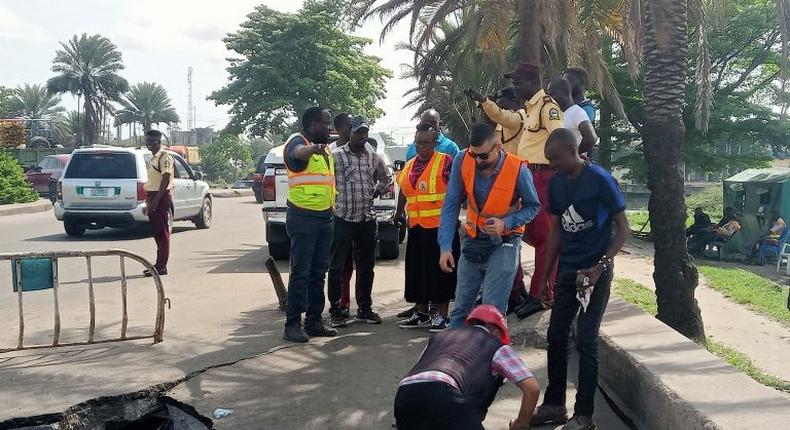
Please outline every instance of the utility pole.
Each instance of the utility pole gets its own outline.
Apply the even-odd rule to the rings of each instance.
[[[193,74],[194,70],[192,66],[189,66],[187,75],[188,89],[188,101],[187,124],[187,131],[191,134],[189,135],[194,137],[195,119],[194,113],[195,111],[193,101],[192,86],[193,78]],[[190,140],[194,139],[190,136]]]

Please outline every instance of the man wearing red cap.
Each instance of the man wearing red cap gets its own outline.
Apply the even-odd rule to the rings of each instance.
[[[539,68],[533,64],[519,63],[513,71],[503,76],[513,80],[513,86],[519,98],[526,100],[522,113],[500,108],[494,101],[484,98],[474,91],[467,91],[468,96],[480,103],[487,116],[504,127],[515,128],[523,121],[523,131],[518,148],[518,156],[528,161],[539,199],[542,203],[547,201],[549,183],[554,172],[544,155],[546,142],[550,133],[556,129],[563,127],[563,115],[559,105],[543,91]],[[526,241],[535,248],[535,268],[533,274],[544,273],[544,264],[552,264],[551,276],[545,283],[539,284],[540,279],[536,276],[532,277],[529,294],[531,299],[518,315],[522,317],[549,307],[553,299],[553,287],[556,275],[556,261],[546,263],[547,241],[552,226],[549,215],[543,207],[538,214],[526,227]]]
[[[515,384],[522,390],[522,401],[518,416],[510,425],[511,430],[528,429],[533,411],[539,395],[539,386],[529,369],[509,344],[510,340],[506,322],[501,313],[493,305],[480,305],[468,315],[465,326],[440,332],[431,337],[418,362],[400,383],[395,400],[394,410],[397,430],[429,430],[442,429],[465,430],[480,430],[488,409],[493,402],[504,378]]]

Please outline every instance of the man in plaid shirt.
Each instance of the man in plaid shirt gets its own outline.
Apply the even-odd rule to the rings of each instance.
[[[348,314],[340,307],[342,275],[351,246],[355,249],[354,256],[356,260],[356,299],[358,307],[355,321],[376,324],[381,323],[381,318],[372,309],[372,300],[371,295],[374,276],[374,264],[377,229],[376,215],[373,206],[374,199],[386,191],[392,181],[392,176],[384,162],[367,143],[369,127],[367,120],[359,115],[351,119],[351,134],[349,142],[333,151],[337,194],[333,224],[333,237],[331,245],[331,260],[328,278],[328,292],[332,327],[342,327],[348,323]]]

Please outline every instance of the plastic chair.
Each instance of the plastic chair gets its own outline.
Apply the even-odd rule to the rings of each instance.
[[[776,240],[771,240],[767,238],[762,239],[759,245],[758,257],[758,261],[760,265],[764,264],[767,256],[776,256],[778,260],[777,271],[779,270],[779,264],[781,260],[780,256],[783,251],[784,245],[790,237],[790,228],[785,228],[781,236]]]
[[[776,270],[778,273],[781,269],[781,264],[784,262],[786,265],[787,275],[790,276],[790,243],[784,242],[778,252],[777,257],[777,266]]]

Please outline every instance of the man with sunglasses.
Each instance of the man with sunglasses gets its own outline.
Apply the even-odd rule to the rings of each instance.
[[[450,316],[450,327],[461,327],[473,306],[482,287],[482,303],[494,305],[502,314],[506,311],[511,288],[517,269],[524,226],[536,216],[541,206],[527,165],[518,157],[505,152],[492,127],[484,123],[475,123],[472,128],[470,138],[470,147],[455,157],[441,214],[438,240],[441,252],[439,264],[442,270],[449,273],[456,269],[456,263],[452,251],[452,242],[456,230],[461,204],[467,201],[466,237],[457,266],[457,282],[455,306]]]

